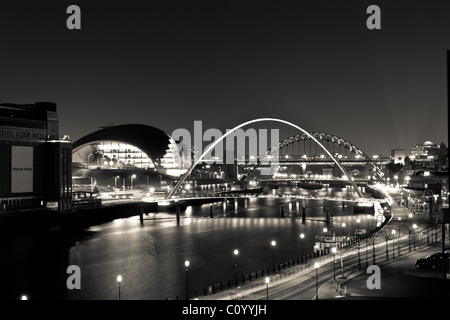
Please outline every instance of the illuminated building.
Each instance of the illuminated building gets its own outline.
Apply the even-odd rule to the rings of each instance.
[[[399,164],[404,165],[405,163],[404,161],[406,157],[406,153],[405,149],[395,149],[391,150],[391,157],[394,163],[395,164]]]
[[[438,153],[440,149],[440,145],[434,143],[430,141],[426,141],[422,144],[416,144],[411,150],[411,156],[415,158],[422,157],[426,157],[435,153]]]
[[[0,180],[0,215],[10,214],[36,210],[44,210],[67,211],[71,210],[72,187],[71,178],[71,143],[68,137],[59,139],[58,116],[55,103],[43,102],[32,104],[18,104],[6,103],[0,104],[0,157],[1,161]]]
[[[414,161],[422,164],[428,168],[432,169],[435,171],[448,171],[448,149],[444,143],[436,144],[430,141],[426,141],[422,144],[416,144],[411,150],[411,154],[410,158]]]
[[[163,180],[176,178],[182,175],[191,164],[191,159],[182,157],[184,153],[178,148],[176,141],[163,131],[154,127],[138,124],[124,124],[126,125],[107,126],[89,134],[74,142],[72,155],[73,167],[73,178],[74,184],[87,178],[94,179],[97,185],[124,189],[139,185],[149,186],[149,183],[158,184]]]

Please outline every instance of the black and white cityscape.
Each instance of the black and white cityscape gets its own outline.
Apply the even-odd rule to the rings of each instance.
[[[268,300],[441,300],[450,297],[449,249],[448,103],[450,60],[450,3],[446,1],[255,1],[244,0],[126,1],[23,1],[0,3],[0,248],[1,300],[169,300],[184,303],[174,314],[183,315],[269,315]],[[219,310],[212,307],[216,300],[227,300],[228,306]]]

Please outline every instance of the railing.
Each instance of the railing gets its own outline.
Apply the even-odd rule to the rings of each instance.
[[[277,264],[273,267],[268,267],[265,269],[261,269],[240,275],[237,284],[235,279],[211,283],[209,286],[204,287],[200,290],[194,290],[194,297],[205,296],[211,295],[234,287],[238,288],[241,285],[254,281],[251,287],[252,290],[257,288],[260,284],[255,280],[261,279],[265,276],[272,274],[271,281],[277,281],[295,274],[302,271],[308,271],[311,266],[311,261],[316,258],[320,257],[324,257],[329,254],[329,250],[320,250],[307,254],[302,257],[297,257]],[[174,300],[178,300],[186,295],[177,295]],[[297,266],[295,270],[290,268]],[[287,272],[280,273],[287,270]]]

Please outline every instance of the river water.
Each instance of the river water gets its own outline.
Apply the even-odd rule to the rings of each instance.
[[[240,250],[237,257],[239,280],[243,274],[272,267],[273,256],[278,264],[313,252],[314,236],[323,234],[323,228],[328,226],[322,200],[306,199],[306,220],[302,223],[301,212],[289,211],[289,201],[296,210],[295,199],[286,197],[249,198],[246,208],[242,204],[237,212],[232,208],[224,215],[222,203],[212,204],[214,218],[210,218],[210,204],[188,207],[181,215],[180,224],[176,220],[175,213],[163,212],[145,214],[143,223],[136,217],[119,219],[83,230],[61,233],[8,236],[0,245],[2,275],[8,275],[3,294],[6,298],[18,298],[22,293],[33,299],[64,299],[103,300],[118,299],[119,291],[117,276],[121,275],[120,291],[121,299],[139,300],[144,299],[159,300],[180,298],[184,300],[188,281],[189,295],[203,294],[204,288],[221,281],[233,283],[235,278],[235,249]],[[352,233],[357,226],[356,219],[361,218],[360,228],[374,229],[376,223],[373,216],[364,214],[353,215],[353,205],[349,201],[344,208],[340,200],[326,203],[333,218],[334,231],[337,235]],[[356,197],[350,189],[329,188],[318,191],[279,188],[276,194],[285,194],[344,197]],[[68,265],[77,265],[81,272],[81,289],[67,290],[66,279],[70,276],[66,272]],[[184,265],[185,259],[191,262],[187,273]],[[285,214],[284,218],[279,217],[281,204]],[[303,241],[299,238],[300,232],[305,234]],[[277,242],[274,248],[270,244],[273,239]],[[347,225],[342,228],[343,221]]]

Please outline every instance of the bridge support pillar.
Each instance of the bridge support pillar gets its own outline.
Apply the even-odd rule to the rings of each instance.
[[[296,210],[299,214],[300,212],[300,206],[299,201],[296,201]]]
[[[289,213],[292,214],[292,204],[290,201],[289,206]]]
[[[284,218],[284,208],[282,204],[280,207],[280,217],[283,218]]]
[[[304,206],[302,209],[302,223],[305,223],[306,213],[306,209]]]
[[[327,205],[325,198],[323,201],[323,210],[324,212],[327,210],[326,203]]]
[[[181,224],[180,223],[180,207],[178,204],[176,207],[176,211],[177,225]]]
[[[141,225],[142,223],[143,225],[143,210],[141,207],[139,215]]]
[[[213,218],[213,207],[214,206],[210,205],[210,218]]]

